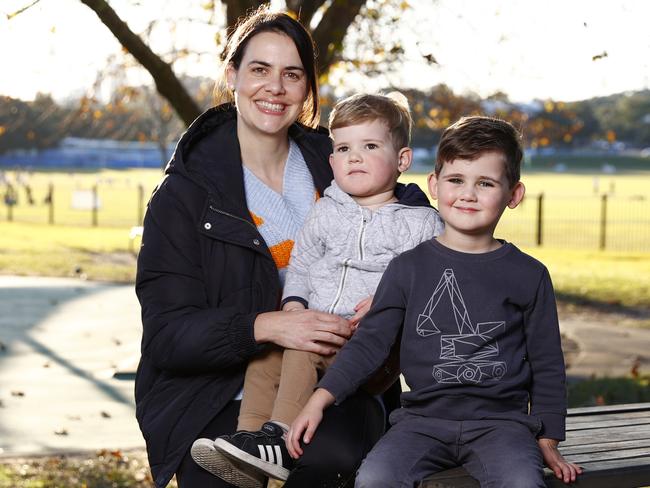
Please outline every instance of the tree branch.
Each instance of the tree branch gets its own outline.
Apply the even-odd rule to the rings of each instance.
[[[188,125],[200,114],[201,110],[174,73],[170,65],[164,61],[147,46],[138,35],[133,32],[129,27],[117,14],[105,0],[80,0],[87,6],[95,12],[103,24],[108,28],[121,44],[153,77],[158,92],[168,100],[181,119]]]
[[[33,0],[31,4],[25,6],[12,13],[8,14],[6,14],[6,18],[9,20],[24,12],[40,2],[40,0]]]
[[[249,11],[257,8],[268,1],[263,0],[221,0],[226,6],[228,32],[231,32],[240,17],[245,16]]]
[[[309,25],[315,13],[325,2],[325,0],[286,0],[287,8],[297,16],[303,25],[309,28]]]
[[[319,49],[318,58],[319,73],[322,74],[327,72],[342,50],[343,46],[343,40],[348,29],[358,14],[361,8],[366,2],[366,0],[333,0],[331,5],[325,12],[322,19],[312,33],[315,42]]]

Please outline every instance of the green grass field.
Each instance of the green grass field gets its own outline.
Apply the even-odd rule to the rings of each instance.
[[[559,297],[570,302],[600,304],[650,309],[650,180],[650,172],[645,172],[598,176],[598,193],[594,191],[594,174],[532,173],[522,176],[529,196],[517,210],[507,210],[496,235],[513,242],[549,266]],[[24,193],[19,194],[19,203],[13,210],[13,222],[7,222],[7,207],[0,207],[0,273],[60,276],[83,276],[92,279],[128,282],[133,280],[135,257],[129,235],[129,228],[139,224],[140,200],[138,186],[143,185],[145,201],[162,175],[159,170],[130,169],[121,171],[107,170],[71,174],[66,172],[33,172],[28,177],[35,203],[32,207],[26,204]],[[96,184],[102,205],[97,214],[98,226],[93,228],[90,210],[76,210],[71,207],[72,192],[90,190]],[[601,191],[610,192],[608,207],[607,250],[598,249]],[[535,242],[536,195],[544,191],[544,244],[539,248]],[[41,202],[51,182],[54,186],[54,225],[48,225],[48,206]],[[426,175],[408,174],[401,179],[416,182],[426,189]]]

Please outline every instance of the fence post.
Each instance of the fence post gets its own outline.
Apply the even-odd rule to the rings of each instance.
[[[537,209],[536,232],[536,240],[537,246],[541,246],[543,243],[543,201],[544,197],[543,193],[540,193],[537,199]]]
[[[99,204],[98,195],[98,189],[97,184],[95,184],[92,189],[92,195],[93,193],[92,202],[92,225],[93,227],[97,227],[98,223],[98,202]]]
[[[601,204],[600,227],[600,237],[599,246],[600,250],[604,250],[606,246],[606,236],[607,214],[607,205],[608,195],[604,193],[601,197]]]
[[[49,207],[48,220],[49,224],[54,224],[54,188],[53,183],[49,183],[48,188],[48,192],[47,192],[45,200]]]
[[[17,203],[18,199],[17,198],[17,193],[13,186],[9,183],[7,183],[7,187],[6,192],[4,199],[5,203],[7,207],[7,220],[11,223],[13,220],[13,208]]]
[[[143,221],[144,205],[144,188],[141,182],[138,186],[138,214],[137,225],[142,225]]]

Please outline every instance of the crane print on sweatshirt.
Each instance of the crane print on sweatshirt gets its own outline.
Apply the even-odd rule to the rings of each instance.
[[[497,359],[499,355],[499,347],[494,337],[505,330],[505,321],[497,321],[472,323],[459,286],[456,280],[453,269],[447,268],[443,273],[431,297],[418,317],[416,327],[418,335],[424,338],[435,336],[440,340],[440,361],[434,365],[432,375],[437,383],[477,384],[489,379],[499,380],[507,371],[506,363]],[[447,333],[454,326],[448,322],[453,315],[457,333]]]

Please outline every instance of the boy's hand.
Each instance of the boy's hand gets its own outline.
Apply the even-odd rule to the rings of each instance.
[[[303,451],[300,445],[301,436],[304,443],[307,444],[311,441],[315,432],[323,417],[323,410],[334,402],[334,398],[326,389],[318,388],[314,393],[298,416],[293,422],[286,437],[286,446],[288,451],[292,458],[296,459],[302,455]]]
[[[355,331],[361,320],[365,315],[371,307],[372,301],[374,296],[370,295],[359,302],[354,308],[356,314],[349,320],[352,326]]]
[[[577,475],[582,474],[582,468],[576,464],[566,461],[557,448],[558,444],[557,440],[545,438],[539,438],[538,443],[545,463],[554,473],[556,477],[566,483],[570,483],[575,482]]]

